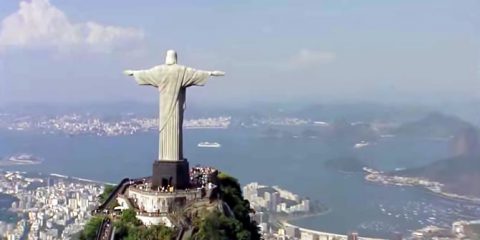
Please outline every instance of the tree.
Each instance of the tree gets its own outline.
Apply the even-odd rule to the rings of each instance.
[[[96,237],[97,230],[99,229],[101,224],[102,224],[104,217],[96,216],[94,217],[92,217],[86,224],[81,234],[80,235],[80,240],[94,240]]]
[[[104,188],[104,192],[99,196],[100,200],[101,203],[105,202],[108,198],[110,194],[114,191],[115,187],[114,185],[105,185]]]
[[[114,223],[116,227],[115,237],[116,239],[131,240],[141,239],[144,240],[154,240],[173,239],[176,233],[171,229],[165,226],[161,225],[155,225],[147,227],[143,226],[141,221],[136,218],[136,213],[133,209],[128,209],[123,211],[121,215],[119,220]]]
[[[235,231],[236,225],[240,225],[239,221],[235,222],[235,219],[229,218],[222,214],[217,211],[208,214],[200,223],[198,231],[194,236],[194,239],[199,240],[209,240],[207,239],[224,240],[235,239]]]
[[[175,235],[173,230],[165,226],[161,225],[151,225],[153,226],[145,227],[137,227],[130,229],[129,233],[125,239],[128,240],[134,240],[138,239],[147,240],[161,240],[174,239]]]
[[[218,194],[220,203],[224,207],[224,211],[203,209],[205,214],[197,215],[192,219],[188,218],[188,223],[193,219],[193,224],[183,227],[188,227],[194,230],[191,240],[253,240],[260,239],[259,229],[256,223],[250,219],[251,208],[249,202],[243,198],[240,185],[236,179],[224,173],[218,174]],[[169,228],[163,225],[143,226],[141,221],[136,216],[136,212],[132,209],[127,209],[122,212],[121,216],[114,221],[115,229],[115,239],[126,240],[133,240],[140,239],[151,240],[174,239],[178,233],[178,230]],[[84,240],[95,239],[96,232],[104,219],[101,217],[94,217],[87,224],[82,232],[80,239]],[[100,197],[104,202],[114,189],[114,186],[106,186],[105,190]],[[177,214],[184,215],[186,214],[178,210]]]
[[[136,218],[136,212],[132,209],[127,209],[123,211],[120,217],[120,221],[128,225],[140,226],[142,224],[140,220]]]
[[[223,201],[232,209],[234,214],[234,218],[239,221],[240,225],[236,226],[236,239],[260,239],[259,229],[256,222],[251,221],[250,217],[251,209],[249,201],[244,199],[242,193],[240,185],[237,179],[223,172],[218,175],[218,183],[220,190],[220,194]]]

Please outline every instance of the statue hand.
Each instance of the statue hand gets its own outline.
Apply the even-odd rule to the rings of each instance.
[[[224,76],[225,74],[225,72],[221,71],[213,71],[209,74],[212,76]]]
[[[134,75],[134,71],[130,70],[125,70],[123,73],[128,76],[133,76]]]

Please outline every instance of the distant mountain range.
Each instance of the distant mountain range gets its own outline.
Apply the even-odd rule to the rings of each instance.
[[[480,155],[461,155],[458,156],[438,161],[423,167],[413,169],[409,169],[393,173],[396,175],[416,177],[422,177],[445,184],[444,191],[464,195],[469,195],[477,197],[480,197]]]
[[[429,115],[420,121],[407,124],[398,129],[399,132],[405,134],[407,133],[421,136],[436,137],[451,137],[451,143],[453,151],[453,156],[442,160],[437,161],[422,167],[400,171],[393,173],[395,175],[417,177],[422,177],[445,184],[445,191],[460,194],[480,197],[480,188],[478,184],[480,181],[480,138],[479,130],[470,124],[457,118],[436,113]]]
[[[428,137],[435,138],[446,138],[450,137],[455,136],[467,129],[474,128],[471,124],[459,118],[452,116],[445,115],[437,112],[434,112],[429,114],[425,117],[417,121],[406,123],[397,128],[392,134],[403,136],[407,135],[410,136]]]

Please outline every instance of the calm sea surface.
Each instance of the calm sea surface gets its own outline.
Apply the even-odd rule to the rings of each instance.
[[[185,130],[185,154],[191,165],[199,164],[214,166],[237,177],[244,184],[254,181],[270,185],[277,185],[297,193],[325,203],[332,211],[325,215],[298,220],[292,223],[319,230],[344,234],[350,231],[357,231],[361,234],[371,236],[387,236],[394,231],[407,232],[433,223],[437,225],[448,226],[457,219],[480,218],[479,206],[442,199],[418,188],[385,186],[364,182],[362,174],[351,174],[341,173],[324,167],[324,162],[332,158],[348,156],[356,156],[378,169],[389,170],[419,166],[448,156],[448,142],[438,140],[387,138],[365,148],[355,149],[349,144],[323,142],[317,139],[287,138],[263,138],[254,130],[211,130]],[[0,132],[0,157],[18,153],[31,153],[46,160],[41,165],[18,167],[14,169],[62,174],[116,183],[125,177],[137,177],[150,175],[152,162],[157,154],[157,134],[151,133],[114,137],[45,135],[17,132]],[[202,141],[216,141],[222,144],[222,148],[199,148],[195,145]]]
[[[17,200],[15,197],[1,193],[0,194],[0,221],[4,221],[10,223],[15,223],[18,219],[15,213],[8,211],[11,206],[12,203]]]

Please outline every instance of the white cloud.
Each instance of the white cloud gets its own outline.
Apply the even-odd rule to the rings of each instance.
[[[336,54],[332,52],[328,52],[318,51],[306,49],[302,49],[290,59],[290,64],[295,67],[309,66],[313,66],[333,62],[336,58]]]
[[[330,63],[336,60],[337,56],[334,52],[325,51],[321,51],[306,49],[300,49],[292,54],[286,55],[285,58],[265,59],[258,60],[254,61],[250,60],[239,61],[235,62],[235,66],[248,67],[269,68],[276,72],[281,71],[291,71],[304,70],[304,68],[308,68],[313,69],[313,67],[321,65]],[[230,59],[229,59],[222,61],[231,63],[235,61]],[[212,59],[219,59],[219,57],[215,57]]]
[[[86,49],[98,52],[108,52],[132,42],[138,42],[143,39],[143,32],[137,29],[103,25],[94,22],[78,23],[71,23],[67,16],[59,9],[54,6],[47,0],[31,0],[30,2],[24,1],[20,2],[18,11],[13,13],[2,20],[0,30],[0,50],[10,48],[53,48],[62,51],[68,51],[75,48]]]

